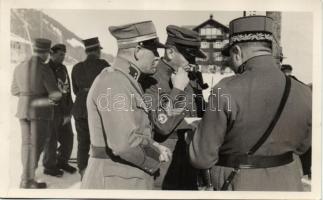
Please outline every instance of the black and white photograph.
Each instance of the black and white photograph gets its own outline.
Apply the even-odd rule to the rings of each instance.
[[[0,197],[77,198],[200,199],[320,199],[322,186],[321,127],[322,28],[321,2],[317,0],[257,1],[253,0],[229,1],[168,1],[116,1],[112,0],[80,1],[47,1],[33,0],[29,2],[1,0],[1,87],[3,111],[0,124],[5,136],[1,144],[3,182]]]

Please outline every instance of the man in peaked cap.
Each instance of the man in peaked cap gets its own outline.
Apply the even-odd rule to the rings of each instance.
[[[200,49],[201,40],[197,33],[193,31],[173,25],[169,25],[166,29],[168,35],[166,43],[167,47],[164,56],[158,64],[156,73],[150,77],[145,79],[142,83],[146,95],[153,99],[146,104],[151,104],[151,118],[154,125],[154,136],[155,140],[170,148],[173,153],[172,161],[168,163],[163,163],[160,169],[160,175],[155,182],[155,187],[167,190],[193,190],[197,189],[197,174],[199,172],[190,165],[186,150],[186,144],[184,138],[184,133],[192,128],[183,121],[184,117],[197,117],[197,110],[199,110],[196,105],[194,96],[196,88],[192,86],[197,84],[190,84],[190,73],[191,64],[195,64],[195,57],[206,58],[205,54]],[[202,95],[195,98],[203,98]]]
[[[66,46],[63,44],[55,44],[51,49],[50,57],[49,66],[53,71],[55,75],[57,85],[59,89],[63,96],[58,105],[54,107],[54,118],[49,141],[45,148],[43,160],[44,170],[45,174],[59,177],[63,175],[63,171],[61,169],[70,173],[74,173],[76,169],[68,164],[69,159],[73,148],[73,133],[70,118],[71,120],[71,111],[73,104],[71,93],[71,86],[69,77],[68,72],[66,67],[63,63],[65,57],[66,51]],[[57,142],[61,143],[57,149]]]
[[[265,16],[251,16],[236,19],[230,22],[229,52],[233,68],[237,74],[231,77],[222,79],[213,89],[209,99],[209,103],[201,123],[199,124],[190,144],[189,151],[191,162],[197,168],[204,169],[212,167],[213,181],[216,190],[281,191],[299,191],[303,190],[298,165],[293,159],[293,154],[303,154],[311,145],[311,123],[312,119],[311,92],[308,87],[284,75],[280,70],[272,55],[271,45],[273,37],[273,20]],[[291,122],[297,122],[291,126]]]
[[[120,26],[113,26],[109,27],[110,33],[117,39],[118,47],[118,51],[113,67],[103,70],[95,80],[89,92],[87,103],[89,125],[91,140],[91,156],[82,183],[81,188],[90,189],[153,189],[153,178],[161,163],[159,162],[168,161],[171,153],[167,148],[153,141],[152,136],[152,129],[148,114],[149,110],[143,100],[143,92],[141,87],[138,82],[147,75],[155,73],[158,59],[158,53],[157,48],[164,48],[163,44],[159,43],[155,28],[151,21],[146,21]]]
[[[49,125],[53,119],[53,106],[59,101],[62,96],[56,85],[55,76],[46,63],[49,53],[51,44],[51,40],[40,38],[35,39],[33,48],[34,52],[32,57],[15,68],[13,80],[11,87],[11,94],[19,97],[18,106],[16,116],[19,120],[22,134],[22,142],[21,151],[23,170],[21,178],[20,188],[28,189],[47,188],[46,183],[42,182],[37,182],[35,179],[35,173],[41,152],[42,152],[49,137]]]
[[[73,67],[71,76],[72,80],[73,91],[76,97],[75,102],[72,109],[72,114],[75,120],[75,126],[77,133],[77,139],[78,143],[77,152],[77,163],[81,179],[87,166],[89,156],[90,144],[90,137],[89,132],[87,112],[86,105],[86,99],[90,88],[94,80],[99,73],[105,68],[111,66],[108,62],[100,58],[102,48],[97,37],[83,40],[87,57],[84,61],[78,63]]]

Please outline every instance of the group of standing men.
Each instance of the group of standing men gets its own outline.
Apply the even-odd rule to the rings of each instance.
[[[87,59],[73,67],[72,75],[73,88],[76,98],[72,111],[78,136],[78,165],[82,180],[81,188],[90,189],[149,189],[160,188],[168,190],[196,190],[204,186],[217,190],[263,190],[298,191],[302,190],[301,177],[298,166],[293,159],[293,154],[303,154],[311,145],[311,92],[308,87],[286,76],[282,73],[272,57],[273,27],[273,19],[263,16],[254,16],[235,19],[230,22],[230,43],[223,51],[224,55],[229,56],[232,67],[236,74],[219,82],[211,91],[208,103],[203,100],[202,90],[209,86],[203,82],[201,74],[196,68],[195,59],[207,57],[200,48],[201,39],[196,32],[173,25],[166,26],[167,38],[165,45],[160,43],[153,23],[148,21],[109,27],[109,31],[117,39],[118,52],[112,66],[99,58],[101,46],[96,38],[85,41]],[[58,104],[62,94],[47,83],[52,79],[44,78],[39,93],[51,104]],[[20,116],[21,125],[40,120],[24,116]],[[15,93],[21,99],[27,97],[24,88]],[[164,56],[159,58],[158,48],[164,48]],[[48,76],[50,72],[43,63],[38,70],[46,70]],[[184,118],[203,118],[192,123]],[[39,104],[31,103],[39,109],[44,108]],[[294,126],[285,126],[295,122]],[[91,148],[90,159],[88,154]]]
[[[68,164],[73,148],[73,134],[71,122],[72,115],[74,116],[78,142],[77,161],[79,172],[82,176],[87,164],[90,143],[88,125],[87,121],[86,102],[87,93],[93,81],[103,68],[110,65],[104,60],[100,59],[100,48],[98,38],[91,38],[83,41],[86,48],[87,57],[85,61],[81,62],[74,66],[72,73],[72,85],[70,80],[66,66],[62,64],[64,60],[66,52],[66,46],[63,44],[56,44],[52,46],[50,40],[42,38],[37,38],[34,43],[33,50],[33,56],[29,59],[16,67],[11,88],[12,94],[19,97],[17,112],[16,116],[18,117],[20,122],[22,135],[22,147],[21,152],[23,168],[23,172],[21,178],[20,188],[47,188],[46,182],[37,182],[35,179],[35,171],[37,167],[41,153],[44,152],[43,158],[44,174],[59,177],[63,176],[64,172],[72,173],[76,173],[76,168]],[[75,103],[73,103],[71,92],[71,84],[76,97]]]

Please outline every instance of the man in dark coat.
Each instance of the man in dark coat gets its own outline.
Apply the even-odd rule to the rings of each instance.
[[[303,171],[303,175],[308,175],[308,176],[311,180],[311,176],[312,158],[312,148],[309,148],[307,152],[300,156],[300,158],[302,166]],[[304,83],[299,80],[293,75],[292,74],[293,69],[291,65],[287,64],[283,64],[281,67],[282,72],[286,75],[305,85]],[[309,86],[311,89],[311,90],[313,89]]]
[[[73,148],[73,133],[71,123],[71,111],[73,104],[71,93],[70,78],[69,80],[68,72],[65,65],[62,64],[64,60],[66,51],[66,46],[63,44],[55,44],[51,49],[51,58],[49,62],[49,66],[54,72],[57,83],[58,88],[62,94],[62,98],[58,104],[54,109],[54,118],[49,141],[45,147],[43,163],[44,167],[44,173],[50,175],[59,177],[63,175],[63,171],[59,169],[62,169],[70,173],[74,173],[76,169],[68,164],[69,159]],[[59,142],[59,148],[57,148],[57,142]]]
[[[86,99],[90,88],[94,80],[99,73],[106,67],[110,66],[108,62],[100,58],[102,48],[97,37],[83,40],[85,47],[85,51],[87,55],[86,60],[79,63],[74,66],[72,70],[72,81],[73,91],[76,97],[72,110],[73,115],[75,120],[75,125],[77,133],[78,146],[77,151],[77,161],[79,172],[82,177],[88,162],[90,145],[90,137],[89,132],[87,112],[86,105]]]
[[[196,32],[183,28],[171,25],[166,28],[168,35],[166,43],[167,47],[165,51],[165,55],[158,64],[157,71],[154,75],[143,80],[141,83],[144,89],[148,107],[151,107],[151,119],[154,125],[154,136],[155,140],[170,148],[173,153],[173,157],[171,162],[162,164],[160,170],[160,175],[155,182],[155,187],[167,190],[194,190],[198,189],[197,181],[198,171],[190,165],[186,149],[187,147],[184,138],[186,131],[192,128],[184,122],[184,117],[198,117],[198,111],[201,115],[203,108],[197,108],[196,103],[196,98],[204,99],[202,94],[196,94],[196,90],[199,85],[200,79],[192,69],[193,67],[189,64],[195,64],[195,57],[205,58],[205,54],[200,49],[200,38]]]
[[[205,169],[212,167],[212,171],[215,175],[213,182],[216,190],[279,191],[299,191],[303,189],[300,170],[297,163],[293,158],[293,153],[300,155],[307,151],[311,144],[312,116],[312,98],[310,89],[297,81],[286,76],[281,72],[272,55],[273,27],[273,20],[265,16],[250,16],[236,19],[230,22],[230,45],[227,51],[230,56],[236,75],[223,79],[213,88],[205,114],[194,135],[190,144],[189,151],[191,162],[196,168]],[[278,118],[275,113],[281,113]],[[280,103],[285,101],[285,104]]]
[[[19,65],[15,68],[13,80],[11,87],[11,93],[15,96],[19,97],[17,112],[16,116],[19,120],[21,128],[22,136],[21,159],[22,157],[23,172],[21,178],[20,188],[34,188],[45,188],[48,186],[43,182],[37,182],[35,179],[35,173],[41,152],[42,152],[49,137],[49,125],[53,119],[53,106],[61,99],[62,95],[59,91],[56,85],[55,77],[52,71],[45,62],[48,58],[51,42],[50,40],[39,38],[35,40],[33,50],[34,48],[34,55],[28,60]]]

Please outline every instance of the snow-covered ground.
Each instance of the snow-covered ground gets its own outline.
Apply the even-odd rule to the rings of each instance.
[[[21,158],[20,154],[21,148],[21,136],[20,127],[18,119],[14,117],[16,112],[17,102],[18,99],[15,97],[11,97],[11,110],[12,116],[9,120],[10,120],[10,133],[9,137],[10,143],[10,179],[9,188],[18,188],[19,186],[22,169]],[[47,182],[48,188],[53,189],[75,189],[79,188],[80,184],[80,177],[78,173],[72,174],[64,173],[63,177],[58,178],[46,175],[43,174],[42,158],[41,157],[36,173],[37,179]],[[204,80],[206,82],[210,85],[208,86],[214,85],[224,76],[217,74],[203,74]],[[76,150],[77,146],[76,133],[74,128],[74,146],[72,154],[72,160],[76,159]],[[303,181],[304,185],[307,191],[309,191],[311,182],[304,176]],[[211,87],[203,92],[204,97],[207,99]],[[75,161],[70,163],[76,167]],[[225,75],[226,76],[233,75],[231,74]]]

